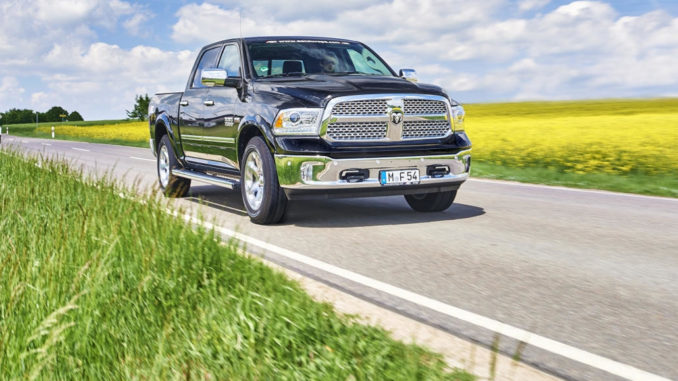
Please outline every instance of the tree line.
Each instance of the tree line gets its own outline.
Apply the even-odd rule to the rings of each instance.
[[[80,121],[84,120],[80,113],[76,111],[69,112],[60,106],[54,106],[46,112],[38,112],[38,122]],[[29,109],[18,109],[14,108],[1,113],[0,124],[15,124],[36,123],[36,111]]]

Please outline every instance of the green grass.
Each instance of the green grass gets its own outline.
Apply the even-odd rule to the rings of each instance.
[[[568,173],[552,168],[533,168],[527,167],[517,168],[478,161],[474,161],[472,167],[472,177],[506,180],[522,182],[590,189],[597,189],[629,193],[671,197],[678,197],[678,177],[674,176],[652,175],[635,174],[631,175],[617,175],[601,173],[592,173],[586,174]]]
[[[419,347],[392,340],[384,330],[359,324],[348,317],[337,315],[330,305],[314,302],[297,284],[256,260],[237,253],[236,242],[220,245],[214,232],[194,229],[181,220],[167,215],[163,200],[147,198],[144,204],[119,196],[128,192],[104,179],[84,181],[64,163],[27,160],[14,153],[0,150],[0,232],[0,373],[3,379],[303,379],[370,380],[374,379],[473,380],[472,376],[462,371],[448,371],[440,357]]]

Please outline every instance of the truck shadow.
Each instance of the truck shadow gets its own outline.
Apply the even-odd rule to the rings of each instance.
[[[290,202],[286,216],[280,225],[308,227],[352,227],[405,224],[456,220],[476,217],[485,214],[485,210],[481,207],[458,203],[454,203],[448,210],[438,213],[419,213],[412,210],[402,196],[388,196],[390,197],[355,198],[320,200],[294,201]],[[204,186],[199,185],[191,188],[188,200],[230,213],[242,216],[247,216],[239,191],[228,191],[218,187],[208,185]]]

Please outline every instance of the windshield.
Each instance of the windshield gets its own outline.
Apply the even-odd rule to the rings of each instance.
[[[358,74],[365,75],[394,76],[386,64],[368,48],[360,43],[340,41],[294,40],[270,40],[259,42],[251,42],[247,44],[249,55],[254,71],[254,76],[258,78],[292,76],[303,76],[309,74],[344,75]]]

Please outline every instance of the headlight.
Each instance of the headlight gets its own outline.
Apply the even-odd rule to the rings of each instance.
[[[464,129],[464,124],[465,112],[462,106],[457,105],[452,107],[452,120],[454,124],[454,131],[463,131]]]
[[[273,133],[277,135],[318,135],[321,116],[323,110],[314,108],[295,108],[293,109],[289,109],[281,110],[275,119],[273,126]]]

